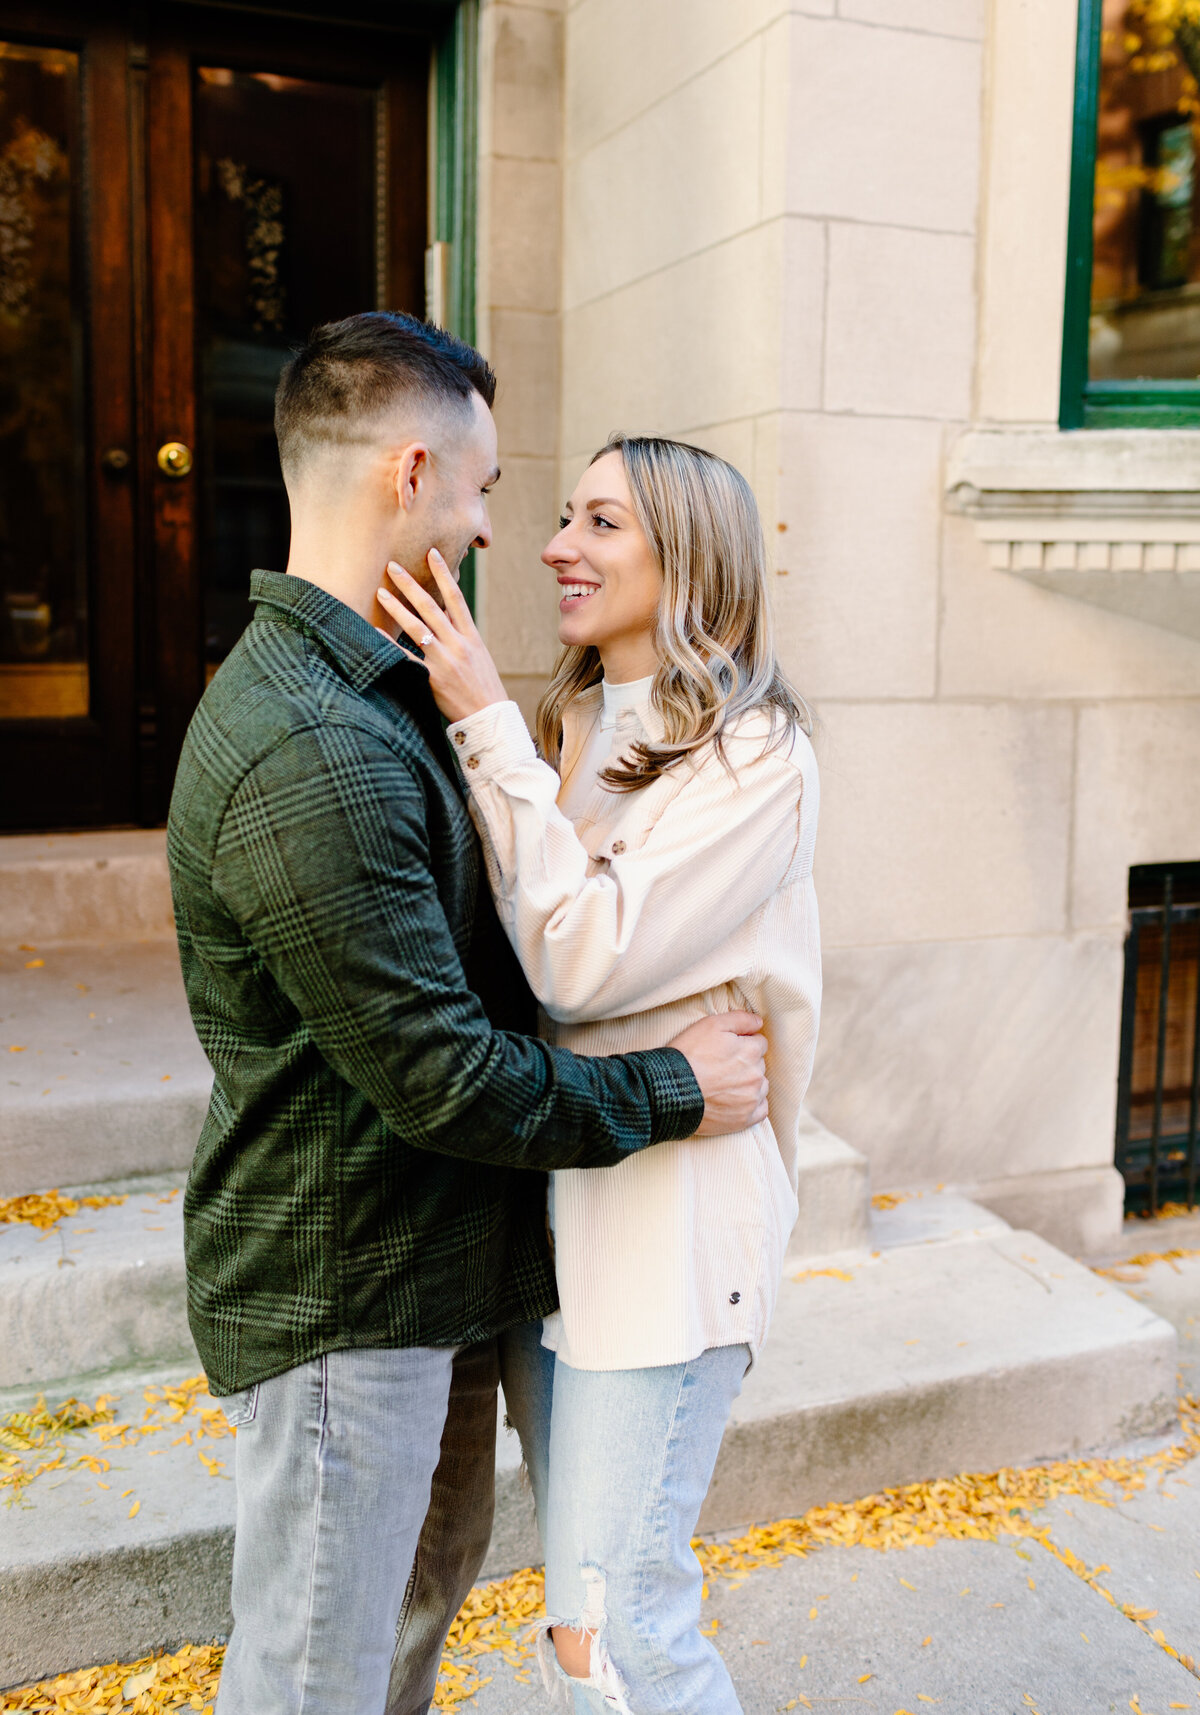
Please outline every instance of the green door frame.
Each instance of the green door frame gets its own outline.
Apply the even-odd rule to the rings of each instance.
[[[1125,427],[1200,427],[1200,382],[1189,380],[1092,382],[1088,373],[1096,141],[1100,75],[1102,0],[1080,0],[1077,47],[1060,406],[1060,425],[1063,429]]]
[[[436,96],[433,237],[448,246],[445,292],[445,318],[448,331],[473,344],[476,336],[476,277],[478,93],[478,0],[458,0],[451,22],[436,43],[434,76]],[[470,550],[463,559],[459,584],[473,612],[476,595],[475,550]]]

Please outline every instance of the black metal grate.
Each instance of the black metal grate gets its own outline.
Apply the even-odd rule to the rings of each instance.
[[[1127,1210],[1154,1214],[1167,1199],[1195,1206],[1200,1165],[1200,863],[1138,867],[1130,871],[1130,925],[1126,948],[1118,1090],[1116,1163],[1125,1180]]]

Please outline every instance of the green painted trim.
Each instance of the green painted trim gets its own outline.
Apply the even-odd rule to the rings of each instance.
[[[1067,429],[1085,426],[1084,396],[1088,380],[1088,349],[1091,291],[1096,133],[1099,89],[1102,0],[1080,0],[1076,55],[1076,70],[1060,402],[1060,427]]]
[[[478,0],[458,0],[451,23],[435,43],[435,89],[436,93],[434,237],[449,246],[446,300],[446,326],[455,335],[474,344],[476,333],[476,258],[478,99]],[[459,584],[473,610],[475,601],[475,567],[473,551],[464,556]]]

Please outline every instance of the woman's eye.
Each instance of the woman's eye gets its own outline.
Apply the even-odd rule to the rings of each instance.
[[[593,522],[598,526],[603,526],[607,529],[616,528],[613,523],[602,515],[598,514],[593,514]]]
[[[561,531],[567,529],[572,520],[564,515],[559,517],[558,524],[558,529]]]

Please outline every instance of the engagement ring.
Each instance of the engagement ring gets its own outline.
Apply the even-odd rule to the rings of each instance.
[[[420,640],[420,647],[424,650],[434,638],[434,634],[430,631],[427,631]]]

